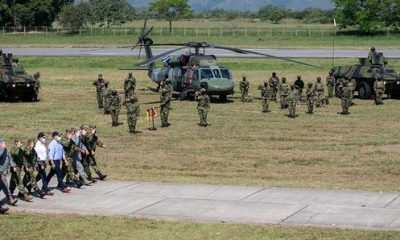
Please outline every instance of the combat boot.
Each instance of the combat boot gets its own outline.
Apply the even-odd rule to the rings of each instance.
[[[74,182],[76,186],[78,189],[82,187],[83,185],[83,183],[82,182],[78,180],[74,180]]]
[[[18,201],[19,200],[13,197],[10,197],[8,200],[8,204],[14,206],[15,206]]]
[[[33,198],[32,196],[31,198],[31,196],[27,194],[23,194],[23,200],[27,202],[31,202]]]
[[[103,175],[100,171],[96,171],[96,174],[100,177],[98,178],[102,181],[106,179],[105,178],[108,176],[105,174]]]
[[[39,190],[36,191],[41,199],[43,199],[46,195],[43,191]]]
[[[1,207],[0,207],[0,214],[4,214],[10,209],[6,207],[5,208]]]

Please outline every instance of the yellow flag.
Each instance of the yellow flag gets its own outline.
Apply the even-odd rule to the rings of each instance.
[[[337,24],[335,18],[333,20],[334,27],[337,27]]]

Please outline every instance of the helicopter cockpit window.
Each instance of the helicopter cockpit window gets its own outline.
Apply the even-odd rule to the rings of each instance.
[[[213,74],[211,70],[212,69],[201,69],[200,74],[201,72],[201,79],[207,79],[214,78]]]
[[[395,74],[395,71],[392,69],[386,69],[385,72],[389,74]]]
[[[228,69],[221,69],[221,73],[223,78],[230,79],[231,79],[231,75]]]
[[[221,78],[221,75],[218,69],[214,69],[212,70],[215,77],[216,78]]]

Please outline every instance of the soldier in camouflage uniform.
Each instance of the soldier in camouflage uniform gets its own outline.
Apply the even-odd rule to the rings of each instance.
[[[89,134],[88,143],[89,149],[88,162],[90,166],[95,172],[98,175],[99,179],[103,181],[107,176],[107,174],[103,174],[100,169],[98,165],[95,157],[96,151],[97,146],[101,147],[105,147],[105,144],[99,141],[97,136],[96,133],[96,126],[89,126]]]
[[[124,83],[124,87],[125,99],[131,98],[134,94],[136,86],[136,80],[133,76],[132,73],[129,73],[127,78],[125,79]]]
[[[289,86],[286,82],[286,78],[284,77],[283,77],[280,85],[279,86],[280,101],[280,105],[281,109],[285,109],[287,106],[287,101],[286,99],[288,95],[289,91]]]
[[[335,79],[333,75],[333,71],[331,70],[330,69],[329,74],[326,78],[326,80],[328,91],[328,97],[330,98],[334,97],[333,96],[335,85]]]
[[[169,111],[171,103],[171,97],[168,89],[166,88],[165,87],[165,83],[161,91],[160,99],[160,103],[159,108],[160,106],[160,112],[161,126],[162,128],[171,126],[170,125],[170,123],[168,121]]]
[[[129,99],[127,99],[124,103],[127,109],[127,121],[129,129],[129,133],[134,134],[141,133],[138,131],[136,131],[136,126],[137,120],[139,116],[140,112],[140,107],[138,101],[138,99],[135,95],[133,98]]]
[[[171,85],[171,80],[167,78],[166,78],[164,82],[165,82],[163,87],[167,92],[167,96],[168,94],[170,98],[172,98],[173,90],[172,83]]]
[[[321,81],[321,77],[317,77],[317,81],[315,85],[315,91],[317,95],[316,102],[316,106],[317,108],[321,106],[324,98],[325,98],[324,93],[324,86],[322,82]]]
[[[109,84],[108,81],[105,81],[105,86],[102,91],[102,95],[103,107],[104,114],[110,114],[109,107],[110,100],[112,95],[112,90],[113,89],[109,88]]]
[[[119,116],[121,100],[119,95],[117,91],[115,90],[113,90],[112,93],[112,98],[110,102],[110,107],[109,107],[112,120],[112,127],[115,127],[119,125],[118,120],[118,116]]]
[[[90,152],[90,149],[88,141],[88,135],[89,127],[85,125],[81,125],[83,126],[80,126],[81,134],[81,139],[82,143],[85,147],[87,150],[87,152],[83,153],[82,154],[82,162],[84,169],[85,172],[89,181],[95,182],[97,181],[93,178],[90,170],[89,159],[88,157]]]
[[[356,88],[356,81],[355,79],[352,79],[348,82],[348,86],[350,90],[350,104],[351,106],[354,105],[353,100],[354,96],[354,92]]]
[[[380,105],[384,104],[383,101],[383,95],[385,91],[385,84],[381,76],[378,76],[376,81],[374,82],[375,100],[376,101],[374,101],[376,105]]]
[[[271,77],[268,82],[271,89],[271,100],[277,102],[277,97],[278,87],[280,83],[280,81],[278,77],[277,77],[275,72],[273,72]]]
[[[273,94],[273,90],[271,84],[267,83],[269,82],[264,82],[264,86],[262,87],[261,88],[262,107],[262,112],[265,113],[270,112],[269,107],[269,102],[271,99]]]
[[[69,129],[66,129],[64,137],[61,139],[61,143],[65,152],[65,157],[66,161],[63,160],[62,171],[63,177],[67,177],[66,178],[67,185],[71,183],[71,181],[75,184],[77,188],[80,188],[83,184],[78,178],[75,173],[75,170],[73,166],[73,161],[72,157],[74,150],[74,144],[72,140],[71,141],[72,137],[73,129],[67,128]]]
[[[303,85],[305,85],[303,80],[301,79],[301,75],[299,75],[297,76],[297,80],[295,80],[294,84],[295,90],[296,90],[298,94],[297,95],[298,101],[302,101],[303,94],[303,90],[305,86]]]
[[[295,88],[292,84],[290,87],[289,95],[288,93],[287,101],[289,113],[288,117],[291,118],[295,118],[296,116],[296,109],[297,99],[298,97],[296,93]]]
[[[341,95],[343,87],[343,83],[346,79],[342,77],[343,78],[339,78],[336,83],[335,87],[335,91],[336,97],[341,98]]]
[[[44,192],[40,190],[39,186],[37,184],[35,176],[35,169],[37,165],[37,155],[34,149],[34,140],[30,139],[29,141],[28,139],[27,145],[23,151],[24,157],[26,161],[26,163],[23,170],[24,170],[25,174],[23,181],[24,186],[27,188],[29,193],[31,193],[31,189],[33,188],[38,194],[40,198],[44,198],[45,194]]]
[[[0,190],[2,190],[6,196],[7,200],[10,205],[14,205],[16,204],[18,200],[13,197],[8,186],[7,180],[7,176],[8,170],[10,167],[11,169],[15,168],[15,164],[9,153],[9,152],[6,147],[6,144],[4,139],[0,138]],[[4,208],[1,206],[2,202],[1,200],[0,203],[0,207],[1,205],[0,212],[2,214],[8,211],[8,208]]]
[[[207,121],[207,117],[210,107],[210,99],[208,95],[206,93],[206,89],[203,88],[200,90],[201,91],[196,93],[196,97],[198,101],[198,106],[197,106],[199,118],[200,118],[200,122],[199,125],[203,127],[207,127],[208,125]]]
[[[313,114],[314,105],[315,97],[316,88],[317,87],[313,88],[313,85],[310,81],[308,84],[308,88],[306,90],[306,98],[308,110],[306,113],[311,114]]]
[[[96,88],[97,97],[98,107],[99,109],[103,108],[102,93],[102,91],[105,86],[105,79],[104,81],[103,76],[101,72],[99,75],[98,73],[98,79],[93,82],[93,84]]]
[[[242,102],[246,101],[247,97],[248,97],[249,85],[250,84],[247,80],[246,76],[242,76],[242,81],[240,83],[241,98]]]
[[[19,192],[18,196],[24,198],[22,199],[28,202],[32,200],[33,199],[28,193],[25,189],[24,185],[23,184],[23,177],[22,179],[23,168],[27,166],[27,162],[24,158],[24,154],[21,141],[17,139],[16,141],[15,139],[15,145],[11,148],[10,152],[11,156],[15,163],[15,168],[12,169],[12,171],[10,183],[10,191],[12,195],[17,187]]]
[[[349,110],[350,104],[350,99],[351,91],[349,87],[348,86],[348,81],[346,80],[342,82],[343,88],[342,86],[341,97],[342,112],[338,113],[344,115],[350,114]]]

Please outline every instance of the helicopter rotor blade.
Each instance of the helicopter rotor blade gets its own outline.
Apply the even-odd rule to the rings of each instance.
[[[141,43],[139,50],[138,59],[140,59],[142,48],[143,45]]]
[[[163,53],[148,59],[145,61],[138,64],[136,65],[141,66],[145,66],[150,64],[170,54],[174,52],[179,51],[186,48],[186,46],[185,45],[184,47],[173,49],[169,51]]]
[[[272,58],[283,60],[291,62],[308,66],[321,69],[321,67],[307,63],[291,59],[282,57],[280,57],[264,53],[257,52],[253,51],[247,50],[242,49],[225,47],[217,46],[210,46],[213,48],[222,49],[231,51],[243,54],[253,54],[262,56]]]
[[[150,33],[153,29],[153,27],[152,27],[146,31],[142,36],[142,39],[146,38]]]

